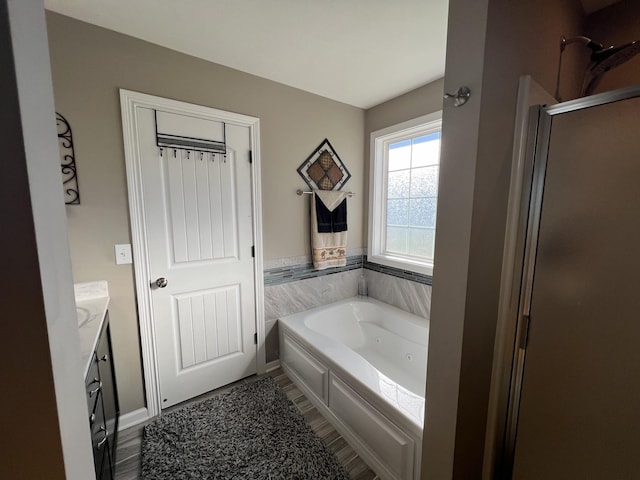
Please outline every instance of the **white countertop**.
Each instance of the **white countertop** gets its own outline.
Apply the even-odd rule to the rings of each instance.
[[[84,375],[86,375],[91,364],[92,354],[96,347],[97,342],[106,314],[109,302],[108,287],[106,281],[98,281],[96,282],[78,283],[74,285],[76,301],[76,307],[78,318],[78,322],[80,341],[80,349]]]

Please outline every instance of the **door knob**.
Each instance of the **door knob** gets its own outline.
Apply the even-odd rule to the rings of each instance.
[[[159,288],[164,288],[167,286],[168,282],[167,278],[161,277],[155,281],[155,285]]]

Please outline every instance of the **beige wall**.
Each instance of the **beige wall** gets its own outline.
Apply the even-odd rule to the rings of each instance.
[[[585,28],[585,35],[606,46],[613,45],[618,46],[640,39],[640,3],[636,0],[625,0],[587,16]],[[637,55],[627,62],[605,74],[601,82],[593,93],[598,93],[614,89],[640,84],[640,55]]]
[[[480,478],[482,466],[497,313],[518,84],[520,75],[529,74],[550,93],[555,90],[560,36],[580,34],[583,16],[578,0],[531,0],[515,2],[507,0],[451,0],[444,90],[453,91],[461,85],[468,85],[473,93],[469,104],[459,108],[445,104],[436,244],[436,263],[433,286],[427,386],[427,407],[423,449],[423,478]],[[563,68],[563,89],[572,95],[577,84],[574,66],[569,62]]]
[[[363,110],[243,73],[59,15],[47,12],[56,107],[69,121],[73,130],[81,200],[81,205],[67,207],[74,277],[76,282],[104,279],[109,281],[115,363],[123,414],[144,406],[132,266],[115,264],[113,246],[118,243],[131,243],[118,89],[123,88],[254,116],[261,118],[264,259],[308,255],[307,203],[295,195],[295,189],[306,186],[295,170],[325,137],[329,139],[353,176],[346,187],[359,194],[350,201],[349,224],[349,248],[363,247],[364,175],[362,133],[364,129],[364,114]]]
[[[483,63],[488,0],[450,0],[444,90],[454,91],[463,84],[471,89],[471,98],[463,107],[453,108],[448,102],[444,104],[439,183],[438,210],[436,225],[436,260],[433,278],[427,370],[425,424],[423,436],[422,478],[445,479],[453,478],[454,453],[456,448],[456,418],[458,411],[458,395],[466,296],[471,222],[473,201],[475,166],[482,88]],[[477,474],[469,478],[480,478]]]
[[[512,2],[508,0],[490,0],[488,18],[476,170],[465,318],[456,438],[456,450],[454,472],[456,478],[467,478],[482,462],[483,450],[476,447],[484,441],[498,307],[509,185],[511,168],[518,80],[521,75],[530,74],[544,89],[553,94],[556,86],[560,37],[578,35],[582,32],[584,14],[579,0],[529,0],[521,2]],[[567,59],[563,62],[561,83],[565,98],[572,98],[578,95],[583,64],[579,59]]]
[[[365,120],[366,146],[369,147],[369,134],[374,131],[425,115],[442,109],[443,103],[444,83],[444,79],[441,78],[420,87],[400,96],[368,109],[365,114]]]

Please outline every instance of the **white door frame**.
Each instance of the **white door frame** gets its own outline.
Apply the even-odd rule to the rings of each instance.
[[[252,157],[252,177],[251,181],[252,193],[253,230],[255,249],[255,263],[254,273],[257,344],[257,374],[266,373],[262,236],[260,150],[260,122],[258,118],[127,90],[120,89],[120,93],[124,146],[131,226],[136,295],[137,300],[146,402],[147,417],[153,417],[161,414],[161,402],[157,364],[157,353],[154,328],[151,318],[152,312],[151,305],[149,263],[147,248],[147,233],[145,225],[142,195],[142,184],[140,160],[136,146],[138,141],[136,129],[136,107],[162,110],[177,114],[193,115],[203,118],[220,121],[249,128]]]

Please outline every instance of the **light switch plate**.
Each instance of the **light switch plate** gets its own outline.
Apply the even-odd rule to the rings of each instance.
[[[115,250],[116,264],[132,264],[132,253],[130,244],[115,244]]]

